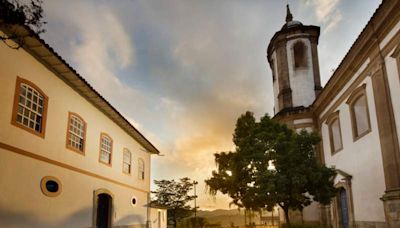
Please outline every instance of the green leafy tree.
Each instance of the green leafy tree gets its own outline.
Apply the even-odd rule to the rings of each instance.
[[[6,32],[0,35],[0,38],[5,44],[14,49],[19,49],[24,43],[24,37],[45,32],[46,31],[41,27],[47,22],[43,21],[43,15],[42,0],[32,0],[28,1],[16,0],[0,0],[0,28],[5,29]],[[21,36],[19,32],[20,26],[25,26],[29,27],[28,32],[30,34]],[[16,43],[6,42],[9,40],[12,40]]]
[[[217,166],[217,170],[212,172],[212,178],[206,180],[206,183],[209,188],[210,193],[214,195],[219,191],[231,197],[232,201],[231,203],[241,208],[257,210],[265,205],[259,201],[254,188],[251,187],[256,179],[256,176],[251,167],[252,161],[255,154],[252,151],[251,145],[255,144],[255,138],[251,137],[251,133],[256,126],[255,117],[249,112],[238,119],[233,139],[236,146],[236,151],[223,152],[215,154],[215,159]]]
[[[192,208],[187,204],[196,197],[189,194],[193,187],[193,181],[186,177],[179,180],[180,181],[170,180],[161,180],[159,181],[155,180],[154,182],[158,187],[156,191],[151,191],[154,195],[154,200],[151,202],[156,204],[161,205],[167,208],[167,217],[168,223],[174,225],[172,226],[177,227],[178,222],[187,217],[192,216]]]
[[[333,185],[334,170],[326,167],[317,161],[315,154],[315,148],[320,139],[317,134],[308,132],[304,130],[298,133],[289,128],[285,125],[273,120],[267,114],[257,123],[252,112],[246,112],[237,121],[233,139],[236,146],[235,151],[215,154],[215,159],[218,169],[212,172],[212,177],[205,181],[211,194],[215,194],[219,191],[230,196],[236,205],[252,209],[265,208],[271,211],[277,204],[284,211],[287,223],[290,227],[289,210],[301,210],[313,201],[323,204],[329,204],[336,191]]]

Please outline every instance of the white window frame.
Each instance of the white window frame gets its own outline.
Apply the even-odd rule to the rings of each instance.
[[[100,143],[99,158],[99,162],[105,164],[109,166],[111,166],[112,162],[112,158],[113,142],[112,138],[107,134],[105,133],[101,133],[100,136]],[[108,154],[108,161],[105,161],[102,155],[104,154]],[[108,144],[107,142],[106,140],[108,140]]]
[[[132,153],[126,148],[124,148],[123,153],[123,158],[122,169],[123,173],[130,174],[131,174],[132,168]],[[128,161],[126,160],[126,156],[124,155],[128,154],[129,155],[129,159]],[[126,165],[128,167],[128,171],[125,170]]]

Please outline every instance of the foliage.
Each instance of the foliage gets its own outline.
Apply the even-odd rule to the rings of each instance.
[[[0,39],[10,47],[14,49],[20,48],[23,44],[23,38],[17,32],[18,26],[28,26],[31,32],[38,34],[45,32],[45,31],[42,27],[46,22],[42,20],[43,16],[42,0],[30,0],[29,3],[22,3],[25,1],[15,0],[0,0],[0,26],[6,28],[9,32],[6,34],[1,34]],[[5,41],[13,39],[17,44],[12,45]]]
[[[288,214],[289,209],[294,210],[301,210],[315,200],[323,204],[329,204],[336,191],[332,184],[335,171],[319,163],[316,158],[314,149],[321,139],[314,133],[309,133],[304,130],[298,133],[284,125],[272,120],[267,114],[257,123],[252,112],[246,112],[237,121],[233,138],[236,148],[234,152],[223,152],[215,154],[215,159],[218,169],[212,172],[212,177],[205,181],[211,194],[215,194],[219,191],[231,197],[233,204],[253,210],[264,208],[270,210],[278,204],[285,213],[286,219],[290,226]]]
[[[290,226],[286,224],[282,224],[282,228],[328,228],[327,226],[310,224],[291,224]]]
[[[168,222],[171,223],[175,227],[177,227],[178,222],[187,217],[191,216],[192,212],[192,208],[187,204],[196,197],[189,194],[193,187],[193,181],[186,177],[179,180],[180,181],[170,180],[161,180],[159,181],[155,180],[154,183],[158,186],[157,190],[152,192],[154,195],[154,200],[151,202],[163,206],[167,208],[167,212]]]
[[[202,217],[191,217],[186,219],[185,219],[179,223],[178,228],[202,228],[206,227],[207,224],[208,226],[208,223],[206,219]]]

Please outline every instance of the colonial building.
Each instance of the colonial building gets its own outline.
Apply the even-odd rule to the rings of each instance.
[[[323,89],[321,89],[317,48],[320,31],[319,27],[306,25],[294,20],[288,7],[286,21],[281,30],[272,37],[267,50],[268,61],[272,71],[275,106],[275,119],[287,124],[296,130],[305,129],[318,132],[322,139],[318,152],[318,156],[322,163],[337,170],[335,185],[338,189],[338,194],[329,207],[320,206],[315,203],[305,209],[302,214],[302,220],[310,222],[317,222],[337,227],[400,227],[400,152],[399,148],[400,130],[400,0],[384,0],[381,4],[354,43]]]
[[[26,27],[9,27],[2,25],[0,29],[2,35],[15,31],[19,38],[24,40],[22,48],[15,50],[10,48],[1,41],[0,46],[0,182],[0,227],[147,227],[165,227],[166,214],[163,208],[152,210],[149,206],[151,155],[160,154],[156,148],[90,85],[59,55],[37,35],[29,36],[32,32]]]

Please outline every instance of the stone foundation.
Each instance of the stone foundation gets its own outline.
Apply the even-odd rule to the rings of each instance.
[[[390,228],[396,228],[400,227],[400,189],[395,189],[397,190],[391,190],[386,192],[381,199],[384,203],[385,216]]]

